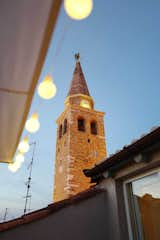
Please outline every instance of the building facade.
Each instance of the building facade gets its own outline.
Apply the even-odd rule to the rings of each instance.
[[[54,190],[54,201],[58,201],[67,198],[84,190],[90,187],[90,180],[85,177],[82,171],[86,168],[90,168],[94,166],[98,162],[106,157],[106,148],[104,126],[104,112],[96,111],[94,108],[94,101],[90,95],[84,75],[81,66],[79,59],[79,55],[76,55],[76,63],[69,91],[67,97],[65,101],[65,109],[60,116],[57,121],[58,128],[57,129],[56,157],[55,167]]]
[[[26,214],[19,218],[6,222],[0,224],[0,239],[3,240],[17,239],[18,240],[24,239],[44,240],[42,239],[53,240],[51,239],[68,240],[76,239],[95,240],[159,240],[160,238],[160,183],[160,127],[131,144],[125,147],[117,153],[109,157],[93,168],[84,171],[86,176],[96,183],[96,186],[69,198],[49,205],[45,208]]]

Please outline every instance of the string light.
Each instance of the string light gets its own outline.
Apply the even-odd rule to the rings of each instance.
[[[11,172],[15,172],[19,169],[20,165],[15,162],[15,163],[10,164],[9,163],[8,168]]]
[[[25,127],[28,132],[33,133],[37,132],[38,131],[40,127],[40,123],[38,118],[38,114],[37,113],[33,113],[31,117],[26,121]]]
[[[16,161],[15,162],[8,165],[8,169],[12,172],[16,172],[21,166],[22,162],[23,162],[21,158],[20,160],[20,155],[17,155]]]
[[[15,161],[19,163],[23,163],[24,161],[24,157],[23,153],[19,152],[18,152],[15,158]]]
[[[69,17],[70,17],[77,20],[81,20],[89,16],[93,8],[93,0],[65,0],[64,2],[64,6],[65,10]]]
[[[51,76],[47,75],[43,81],[43,82],[39,84],[38,89],[38,93],[41,98],[46,99],[50,99],[54,97],[56,93],[56,88],[55,84],[54,84],[52,79]]]
[[[52,77],[49,75],[48,75],[44,78],[43,82],[41,82],[37,88],[39,96],[44,99],[50,99],[54,97],[56,93],[57,89],[56,86],[53,81]],[[19,152],[15,158],[15,162],[11,164],[8,165],[8,167],[12,172],[16,172],[19,168],[24,159],[23,153],[25,153],[29,151],[30,145],[29,147],[28,137],[25,137],[19,144],[17,149],[18,149]],[[26,122],[25,127],[28,132],[33,133],[39,130],[40,126],[40,124],[37,113],[34,113]],[[59,54],[62,47],[62,45],[64,41],[66,33],[68,29],[68,24],[69,23],[70,25],[71,21],[67,21],[69,22],[64,26],[64,28],[62,31],[62,35],[59,41],[58,42],[58,46],[56,47],[56,51],[54,56],[53,59],[57,58]]]
[[[38,94],[41,98],[46,99],[50,99],[54,97],[55,95],[57,90],[52,78],[50,75],[48,75],[44,78],[43,82],[40,83],[37,89],[38,90]],[[25,153],[29,151],[30,145],[29,147],[28,137],[26,137],[19,143],[18,147],[18,151],[19,151],[15,158],[15,162],[13,163],[8,165],[9,170],[13,172],[16,172],[20,167],[24,159],[23,153]],[[33,133],[34,133],[39,130],[40,126],[40,124],[37,113],[33,113],[31,117],[26,121],[25,127],[28,132]],[[67,27],[65,26],[63,34],[60,40],[60,43],[61,45],[58,45],[55,55],[55,57],[57,57],[60,49],[63,41],[64,41],[64,37],[67,29]]]
[[[28,137],[26,137],[19,143],[18,148],[19,152],[24,153],[28,152],[29,150],[29,148]]]

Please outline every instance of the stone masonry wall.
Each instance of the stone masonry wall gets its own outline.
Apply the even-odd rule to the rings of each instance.
[[[59,140],[57,131],[56,160],[55,168],[54,201],[59,201],[86,189],[90,187],[91,185],[88,178],[85,177],[82,171],[85,169],[93,167],[97,163],[106,157],[106,147],[105,140],[104,123],[103,119],[104,117],[104,113],[96,111],[92,109],[88,109],[81,107],[77,105],[68,106],[64,112],[62,113],[57,122],[58,126],[65,121],[63,120],[67,118],[67,132]],[[85,132],[78,131],[77,119],[82,116],[85,120]],[[97,135],[91,134],[90,127],[90,122],[94,120],[97,122],[97,128],[98,130]]]

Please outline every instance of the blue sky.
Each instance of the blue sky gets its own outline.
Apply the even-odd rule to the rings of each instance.
[[[80,52],[82,68],[91,94],[95,102],[95,109],[106,112],[105,119],[106,139],[108,155],[112,153],[126,145],[130,144],[133,139],[138,139],[143,133],[148,133],[153,126],[160,125],[160,102],[159,98],[160,84],[160,18],[160,0],[136,0],[132,1],[126,0],[99,0],[94,2],[94,8],[90,17],[82,21],[74,21],[68,18],[62,7],[57,25],[39,81],[42,81],[46,74],[51,73],[53,77],[58,90],[55,98],[49,101],[41,100],[36,93],[32,103],[31,112],[35,111],[39,112],[41,127],[39,132],[30,136],[30,142],[36,141],[37,143],[32,176],[32,196],[31,209],[34,210],[45,206],[52,201],[53,183],[55,152],[56,136],[56,120],[64,108],[64,102],[69,86],[74,68],[74,53]],[[8,208],[8,219],[23,213],[24,203],[24,196],[26,191],[25,182],[27,181],[28,173],[27,167],[31,159],[32,149],[26,156],[25,162],[20,170],[14,174],[8,171],[7,165],[1,163],[1,188],[0,217],[2,219],[5,208]],[[27,135],[25,130],[23,136]]]

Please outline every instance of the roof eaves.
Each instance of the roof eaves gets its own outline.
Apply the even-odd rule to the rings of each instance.
[[[84,169],[83,173],[84,171],[85,176],[89,177],[93,177],[105,171],[110,168],[119,164],[122,166],[126,165],[130,159],[131,156],[135,155],[144,150],[152,145],[153,145],[160,141],[160,127],[157,127],[155,130],[144,136],[135,142],[130,145],[129,145],[121,150],[115,154],[111,156],[101,163],[95,166],[94,168],[90,169]],[[120,163],[121,161],[121,165]]]
[[[12,156],[14,156],[15,152],[19,142],[24,126],[29,110],[32,102],[32,100],[35,90],[41,71],[43,65],[47,52],[48,47],[52,36],[53,31],[55,28],[56,23],[60,9],[62,4],[62,0],[55,0],[57,1],[53,1],[53,3],[50,12],[47,25],[45,30],[44,31],[44,36],[40,51],[39,53],[38,60],[35,67],[32,79],[32,83],[28,92],[26,104],[25,109],[20,126],[18,135],[17,140],[15,143],[14,149],[12,153]]]

